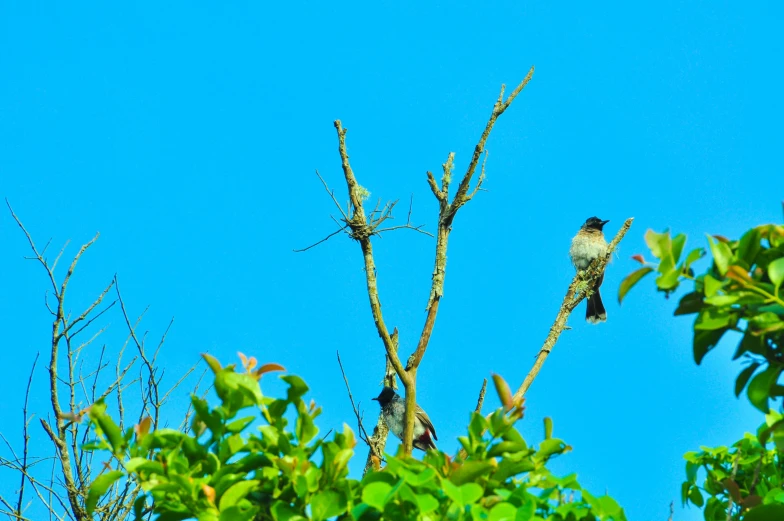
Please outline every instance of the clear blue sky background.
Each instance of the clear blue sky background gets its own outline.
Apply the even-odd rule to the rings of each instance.
[[[99,230],[101,237],[74,277],[72,310],[82,308],[116,273],[133,314],[151,305],[144,325],[157,337],[173,315],[176,323],[160,358],[170,376],[181,373],[206,350],[227,361],[239,350],[282,365],[306,378],[323,409],[321,432],[354,422],[334,354],[340,349],[354,392],[374,419],[384,354],[369,312],[358,245],[341,236],[306,253],[292,253],[333,231],[336,211],[313,171],[318,168],[343,201],[345,194],[332,121],[339,117],[349,129],[348,144],[356,175],[374,198],[414,200],[413,220],[433,231],[437,207],[424,179],[426,170],[438,172],[449,151],[456,151],[458,171],[464,168],[502,83],[514,85],[536,64],[534,79],[498,124],[490,141],[486,188],[456,219],[450,247],[445,296],[433,337],[419,374],[419,400],[438,427],[441,448],[454,452],[483,378],[495,370],[516,386],[526,374],[548,330],[573,272],[567,256],[570,238],[589,215],[610,219],[610,234],[630,215],[637,219],[603,283],[610,321],[594,328],[583,323],[581,306],[529,393],[522,429],[531,442],[541,441],[543,416],[553,417],[556,433],[575,448],[555,465],[561,473],[576,471],[587,489],[616,496],[633,520],[663,520],[673,499],[679,521],[702,519],[699,512],[678,507],[684,452],[705,445],[729,444],[762,421],[745,399],[735,400],[731,389],[740,366],[729,362],[733,347],[725,343],[698,368],[692,363],[688,318],[671,318],[676,299],[666,301],[646,284],[619,307],[614,296],[621,278],[636,266],[628,257],[644,250],[644,230],[670,227],[690,234],[690,245],[704,245],[704,231],[735,237],[750,226],[781,219],[781,8],[772,2],[741,6],[737,2],[569,3],[514,1],[477,3],[455,2],[234,2],[231,6],[192,2],[68,6],[45,2],[4,2],[0,7],[0,189],[41,245],[53,238],[53,252],[71,238],[70,254]],[[3,331],[0,430],[18,443],[23,387],[36,350],[46,353],[50,321],[42,300],[47,284],[40,268],[22,258],[29,250],[7,212],[0,212],[0,327]],[[433,240],[402,230],[375,241],[380,292],[388,325],[400,328],[402,352],[409,353],[421,329],[432,267]],[[45,414],[46,371],[39,365],[31,407]],[[115,347],[124,339],[120,317],[114,314],[105,341]],[[34,423],[35,448],[44,450],[43,435]],[[187,401],[185,388],[175,397],[175,409]],[[366,453],[360,446],[356,474]]]

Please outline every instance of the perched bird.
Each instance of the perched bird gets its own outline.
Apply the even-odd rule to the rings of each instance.
[[[602,220],[596,217],[589,217],[572,240],[569,255],[577,271],[584,270],[598,257],[606,255],[607,249],[607,244],[602,231],[604,225],[610,221]],[[607,315],[601,297],[599,289],[602,283],[604,274],[602,273],[601,277],[597,280],[593,292],[587,301],[586,320],[593,324],[606,321]]]
[[[384,387],[379,396],[372,399],[379,402],[382,409],[383,417],[386,424],[392,433],[398,438],[402,440],[404,427],[405,405],[404,399],[399,396],[391,387]],[[424,451],[428,449],[437,449],[433,440],[437,440],[436,432],[428,416],[421,407],[417,404],[415,414],[415,422],[413,434],[413,446]]]

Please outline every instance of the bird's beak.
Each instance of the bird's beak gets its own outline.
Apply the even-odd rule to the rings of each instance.
[[[377,398],[379,397],[375,397],[370,400],[376,401],[380,400]]]
[[[608,220],[603,220],[605,221],[601,221],[601,224],[602,226],[608,223],[609,222],[611,221]]]

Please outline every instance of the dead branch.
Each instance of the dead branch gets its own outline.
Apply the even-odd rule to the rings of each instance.
[[[26,480],[26,475],[28,471],[28,459],[29,443],[30,437],[28,433],[29,422],[28,415],[28,409],[29,397],[35,369],[40,353],[37,352],[28,378],[25,395],[23,410],[23,451],[21,469],[21,481],[18,496],[16,515],[21,519],[23,511],[23,500]]]
[[[485,378],[482,385],[474,412],[481,415],[481,411],[483,404],[484,400],[487,386],[487,379]],[[461,448],[458,452],[457,458],[461,460],[465,459],[467,455],[465,448]]]
[[[93,453],[82,449],[92,427],[81,422],[87,405],[117,393],[120,427],[124,424],[125,413],[122,401],[122,390],[134,382],[125,381],[134,365],[142,365],[143,376],[141,400],[133,406],[143,412],[151,408],[157,414],[172,390],[159,399],[158,387],[163,376],[156,364],[156,358],[166,338],[167,328],[152,356],[148,356],[144,348],[144,339],[139,339],[130,321],[118,288],[118,296],[129,333],[129,338],[119,352],[114,377],[106,383],[100,374],[110,366],[105,360],[106,346],[102,346],[95,366],[87,349],[107,327],[100,328],[83,342],[79,336],[114,307],[116,300],[104,306],[106,297],[113,286],[117,288],[116,276],[83,312],[73,318],[67,310],[66,298],[75,269],[83,255],[97,240],[98,234],[80,248],[60,281],[54,271],[65,252],[65,245],[51,265],[45,257],[48,245],[39,251],[32,237],[6,200],[11,215],[26,238],[33,255],[26,258],[36,261],[45,271],[51,289],[46,291],[44,303],[52,318],[48,389],[52,414],[38,415],[40,424],[54,448],[52,457],[40,458],[29,453],[31,434],[28,426],[32,415],[28,408],[28,399],[33,380],[31,371],[23,406],[23,440],[20,458],[7,441],[13,460],[0,455],[0,463],[19,473],[21,484],[13,503],[0,496],[0,511],[16,519],[25,519],[25,494],[32,490],[38,501],[49,513],[49,519],[87,521],[84,503],[90,484],[96,473],[92,466]],[[99,505],[92,519],[107,521],[127,516],[139,491],[138,486],[129,482],[115,488]],[[125,346],[132,339],[140,353],[129,362],[121,362]],[[51,473],[40,475],[36,465],[50,459],[53,464]],[[49,291],[55,296],[50,306]],[[173,388],[183,383],[181,378]]]
[[[514,395],[514,400],[518,402],[524,395],[538,374],[544,362],[551,352],[562,331],[567,328],[566,322],[572,312],[589,293],[579,288],[592,288],[597,280],[602,276],[611,258],[613,252],[632,224],[634,218],[628,218],[608,246],[606,256],[595,259],[587,269],[577,273],[569,286],[555,320],[543,345],[537,355],[533,366]]]
[[[374,447],[371,445],[370,440],[362,420],[362,415],[354,401],[350,388],[348,380],[343,367],[339,352],[337,350],[337,358],[347,391],[350,402],[354,413],[357,419],[358,427],[358,431],[361,438],[373,452]],[[377,457],[381,458],[383,454],[376,454]]]
[[[343,221],[350,229],[350,237],[359,242],[363,255],[367,290],[372,314],[377,330],[386,350],[388,360],[405,387],[406,417],[403,444],[405,454],[411,455],[416,397],[416,375],[428,345],[433,330],[444,285],[448,241],[453,222],[460,208],[473,198],[480,189],[485,177],[486,154],[485,145],[496,122],[531,79],[534,71],[533,66],[524,79],[504,101],[504,85],[474,150],[468,166],[451,201],[449,191],[454,163],[454,153],[450,153],[444,165],[440,188],[432,172],[426,172],[427,181],[439,204],[438,227],[436,237],[435,258],[429,298],[426,308],[427,314],[419,340],[405,367],[398,356],[382,314],[371,238],[382,230],[379,225],[390,217],[395,203],[389,203],[379,210],[379,203],[368,215],[363,205],[369,194],[358,182],[351,166],[346,146],[346,130],[339,119],[334,122],[338,138],[338,150],[350,202],[345,213],[324,180],[319,177],[343,216]],[[485,157],[475,188],[469,194],[469,188],[483,153]],[[410,210],[409,221],[402,228],[418,228],[410,225]]]

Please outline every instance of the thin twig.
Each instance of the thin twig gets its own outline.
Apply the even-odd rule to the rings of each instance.
[[[481,410],[483,405],[483,403],[485,396],[487,384],[487,379],[483,379],[483,383],[480,392],[474,413],[481,414]]]
[[[481,410],[483,405],[484,400],[488,381],[485,377],[482,385],[474,412],[477,414],[481,414]],[[461,448],[458,452],[457,459],[462,460],[466,458],[468,454],[465,448]]]
[[[734,504],[734,500],[732,491],[726,486],[729,498],[726,517],[726,521],[732,521],[732,511]],[[734,483],[738,468],[739,460],[741,456],[741,452],[742,451],[738,450],[735,456],[732,469],[731,475],[729,480]]]
[[[578,285],[583,284],[587,287],[593,287],[595,282],[603,275],[605,269],[611,258],[613,252],[632,224],[634,218],[629,218],[624,223],[614,238],[608,246],[606,256],[595,259],[587,269],[577,273],[569,286],[555,320],[544,343],[536,357],[534,364],[514,396],[515,401],[520,400],[524,395],[538,374],[544,362],[551,352],[561,333],[566,327],[566,321],[571,313],[586,296],[586,292],[578,291]]]
[[[21,482],[18,494],[18,499],[16,512],[21,518],[22,512],[23,499],[26,480],[26,475],[28,467],[28,456],[29,442],[30,438],[28,432],[29,421],[28,420],[28,409],[29,397],[35,369],[40,353],[37,352],[28,378],[23,409],[23,452],[21,470]]]
[[[345,222],[348,222],[349,218],[343,210],[340,204],[335,197],[333,191],[329,187],[318,171],[316,169],[316,174],[319,178],[324,186],[325,190],[326,190],[341,213]]]
[[[326,236],[326,237],[311,245],[301,249],[295,249],[292,251],[297,253],[306,251],[326,241],[335,235],[345,230],[349,225],[345,225],[337,230]]]
[[[344,215],[344,222],[351,228],[350,237],[359,242],[363,255],[368,297],[376,327],[384,345],[388,360],[405,387],[405,400],[406,412],[403,437],[403,452],[410,456],[413,446],[413,432],[416,401],[416,375],[432,334],[444,285],[448,239],[454,219],[459,209],[477,193],[484,179],[487,154],[475,188],[469,195],[468,190],[480,159],[485,150],[485,144],[497,120],[501,116],[531,79],[534,71],[533,67],[505,101],[503,86],[483,132],[474,149],[473,156],[450,204],[449,193],[454,157],[454,153],[450,153],[444,166],[440,189],[432,173],[427,172],[427,180],[439,204],[438,230],[436,236],[435,260],[425,322],[417,346],[404,367],[397,353],[382,314],[371,238],[380,232],[403,228],[408,228],[423,232],[418,227],[410,224],[410,209],[408,224],[380,229],[380,224],[390,218],[395,202],[388,203],[379,213],[378,206],[367,216],[363,204],[369,193],[358,182],[352,169],[346,147],[346,131],[339,119],[334,122],[338,137],[338,150],[349,197],[348,216]],[[323,178],[319,177],[335,203],[340,207]],[[383,424],[379,418],[379,428]]]
[[[339,365],[345,384],[350,402],[354,413],[357,419],[360,437],[373,451],[373,447],[370,442],[369,437],[362,421],[362,417],[353,399],[348,380],[343,367],[339,352],[337,350],[337,358]]]

